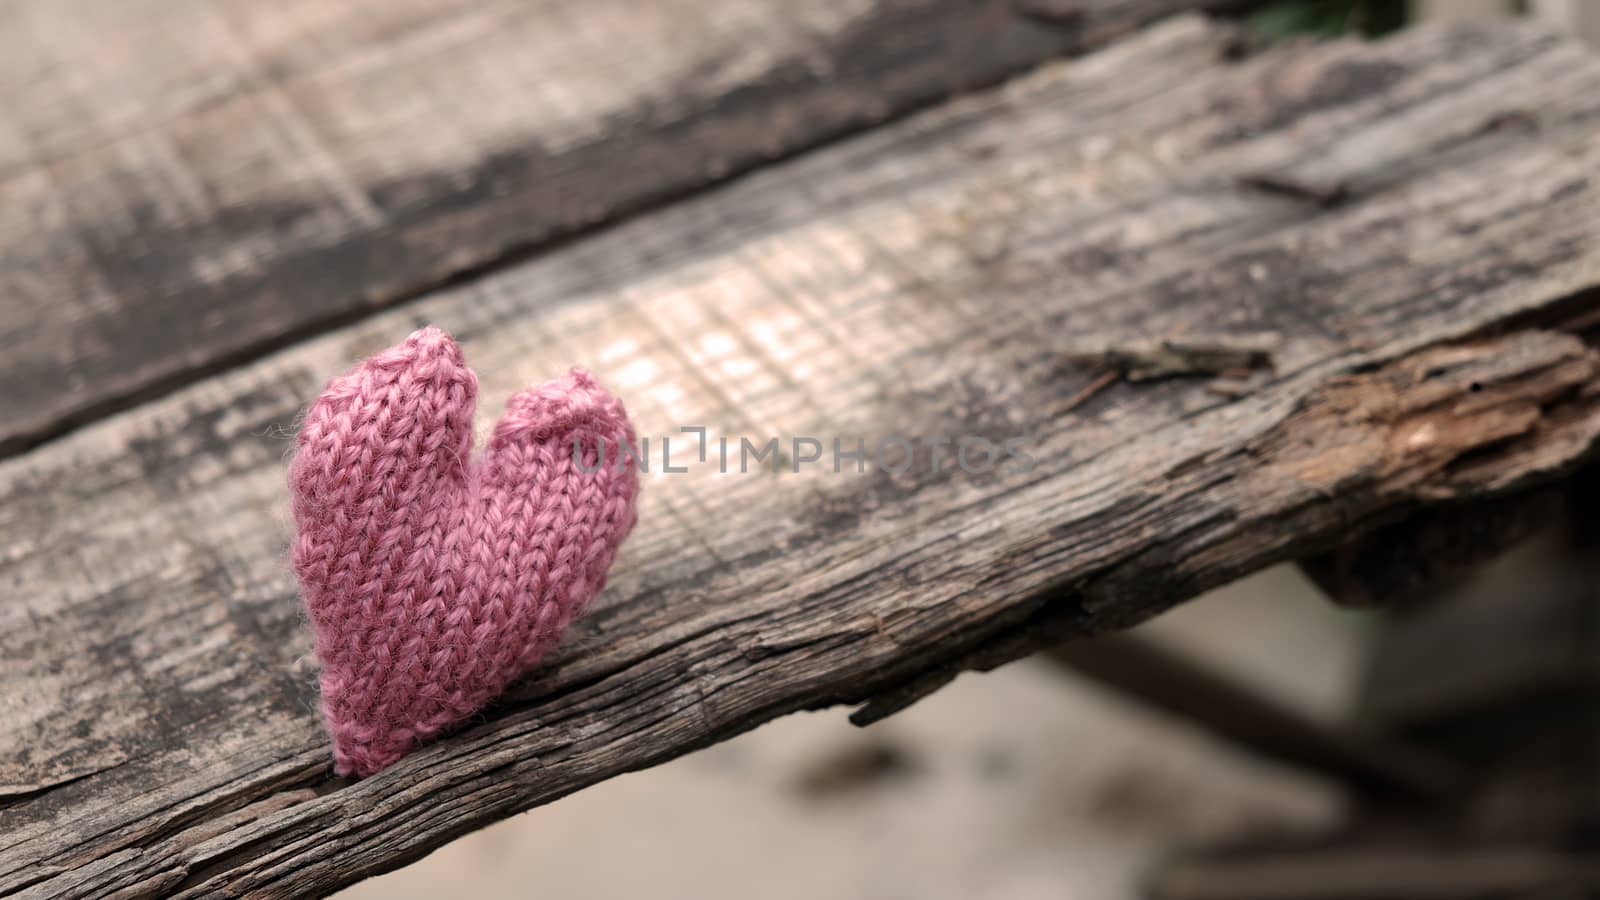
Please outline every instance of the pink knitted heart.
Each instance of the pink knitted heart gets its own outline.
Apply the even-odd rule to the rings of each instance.
[[[393,763],[418,743],[470,716],[555,645],[569,624],[600,591],[617,549],[634,524],[638,481],[634,463],[618,447],[635,437],[622,405],[583,370],[512,396],[481,459],[471,460],[477,380],[449,335],[430,326],[332,381],[307,414],[289,474],[297,532],[293,558],[316,635],[324,710],[338,773],[367,776]]]

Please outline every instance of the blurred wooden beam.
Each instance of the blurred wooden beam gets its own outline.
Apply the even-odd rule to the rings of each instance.
[[[1065,668],[1205,730],[1224,741],[1261,756],[1332,779],[1371,796],[1393,799],[1443,798],[1459,785],[1462,774],[1452,761],[1377,735],[1364,734],[1318,721],[1246,685],[1222,675],[1152,641],[1131,633],[1067,642],[1042,655]]]
[[[1539,846],[1461,844],[1455,847],[1419,846],[1367,846],[1357,845],[1175,860],[1164,867],[1147,883],[1151,900],[1462,900],[1466,898],[1503,898],[1507,900],[1577,900],[1600,892],[1600,853],[1570,852]]]
[[[1334,603],[1352,607],[1407,606],[1445,592],[1478,568],[1526,540],[1563,522],[1568,511],[1568,492],[1564,486],[1543,487],[1503,497],[1458,503],[1401,516],[1398,520],[1354,533],[1334,548],[1302,559],[1298,565]]]

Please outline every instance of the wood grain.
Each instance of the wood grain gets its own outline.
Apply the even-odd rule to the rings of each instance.
[[[8,391],[0,424],[0,453],[14,452],[94,418],[579,231],[1023,69],[1051,56],[1080,51],[1177,8],[1229,5],[1197,0],[1092,0],[1064,19],[1023,15],[1003,4],[950,0],[651,0],[398,0],[247,2],[26,0],[8,5],[0,67],[0,382]]]
[[[1252,569],[1320,549],[1389,512],[1491,497],[1559,476],[1593,452],[1600,429],[1599,354],[1568,322],[1593,304],[1600,271],[1600,59],[1535,30],[1421,29],[1380,44],[1332,43],[1234,60],[1228,30],[1183,17],[1086,58],[926,112],[218,375],[0,465],[0,892],[32,896],[317,894],[402,864],[480,825],[728,737],[789,711],[874,700],[887,711],[968,668],[993,666],[1061,637],[1128,625]],[[635,532],[603,600],[550,660],[471,726],[361,783],[334,779],[316,712],[315,667],[286,553],[289,532],[283,469],[296,414],[328,377],[425,321],[453,330],[482,378],[485,427],[511,390],[583,362],[624,399],[656,454]],[[1219,396],[1202,376],[1113,385],[1079,402],[1096,372],[1063,360],[1068,344],[1233,330],[1279,334],[1270,369],[1253,370],[1242,396]],[[782,471],[717,472],[715,441],[855,437],[1018,439],[1031,460],[969,475],[924,446],[903,474],[802,464],[791,442]],[[1249,186],[1259,174],[1348,186],[1334,207]],[[701,464],[679,427],[705,425],[714,452]],[[661,436],[687,473],[660,472]]]

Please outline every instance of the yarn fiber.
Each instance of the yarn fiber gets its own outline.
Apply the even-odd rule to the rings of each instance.
[[[474,461],[472,425],[478,382],[451,336],[429,326],[332,381],[308,410],[288,473],[297,535],[292,553],[322,665],[321,694],[337,772],[365,776],[380,771],[423,741],[471,716],[556,645],[568,625],[602,589],[615,554],[636,521],[637,471],[631,456],[619,450],[635,436],[622,405],[582,369],[512,396],[481,457]]]

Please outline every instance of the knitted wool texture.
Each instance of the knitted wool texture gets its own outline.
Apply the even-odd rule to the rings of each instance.
[[[512,396],[481,458],[472,460],[476,379],[453,340],[437,328],[425,328],[331,382],[307,413],[289,475],[297,533],[292,557],[315,632],[325,718],[339,774],[370,775],[394,762],[419,743],[471,715],[556,645],[565,629],[602,588],[616,551],[636,521],[637,468],[618,446],[635,438],[622,405],[583,370]],[[574,437],[583,449],[582,467],[574,457]]]

